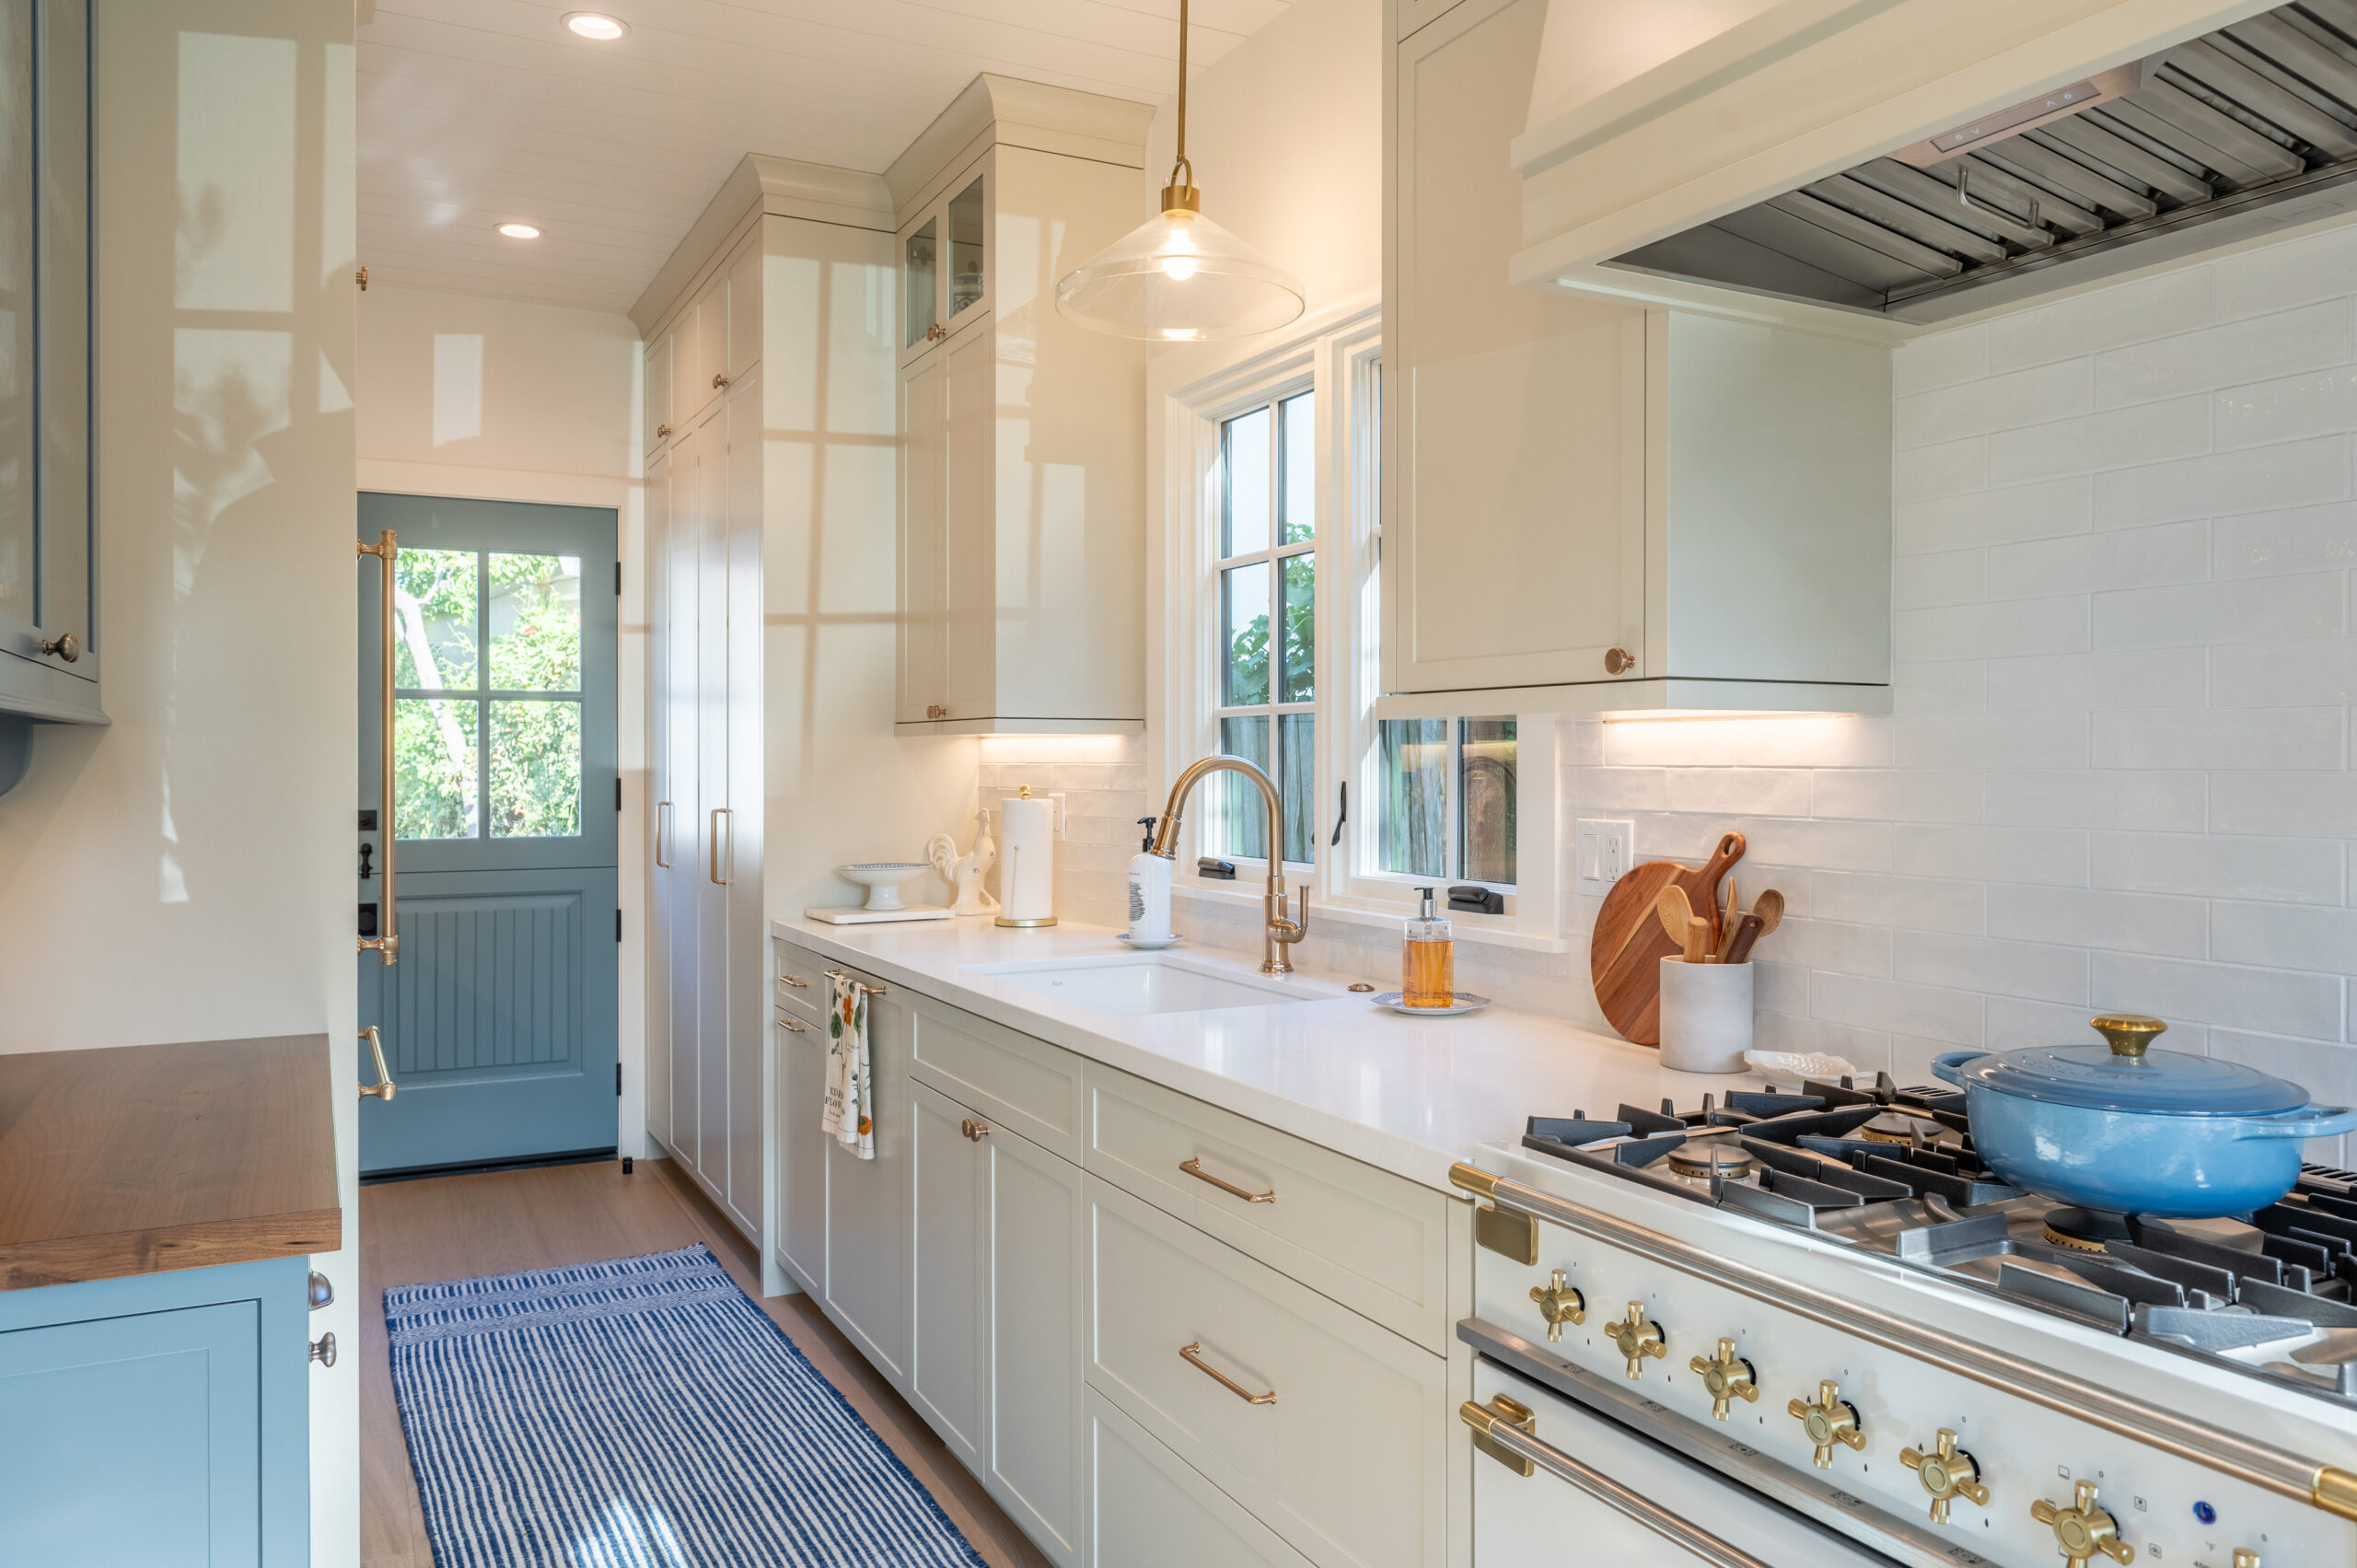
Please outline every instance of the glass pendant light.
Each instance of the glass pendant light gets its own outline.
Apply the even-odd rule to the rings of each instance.
[[[1250,336],[1281,327],[1301,316],[1305,303],[1300,282],[1200,213],[1201,199],[1185,150],[1187,72],[1188,0],[1181,0],[1176,158],[1169,183],[1162,192],[1162,213],[1059,280],[1055,293],[1059,312],[1091,330],[1131,338],[1190,341]]]

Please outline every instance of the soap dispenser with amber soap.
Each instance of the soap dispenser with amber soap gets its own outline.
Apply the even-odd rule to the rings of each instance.
[[[1403,945],[1402,1005],[1408,1007],[1446,1008],[1453,1005],[1453,936],[1451,922],[1436,913],[1434,889],[1420,889],[1419,914],[1406,923]]]

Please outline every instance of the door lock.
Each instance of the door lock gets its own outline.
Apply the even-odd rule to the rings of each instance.
[[[364,842],[359,848],[360,862],[359,870],[359,879],[370,879],[373,875],[371,861],[375,846]]]

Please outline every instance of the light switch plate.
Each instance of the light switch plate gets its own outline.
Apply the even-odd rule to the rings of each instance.
[[[1577,890],[1580,894],[1601,897],[1633,865],[1634,822],[1628,820],[1577,819],[1575,828]]]

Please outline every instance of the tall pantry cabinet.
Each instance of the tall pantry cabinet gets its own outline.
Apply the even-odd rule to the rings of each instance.
[[[891,737],[895,340],[892,211],[880,178],[755,157],[742,163],[633,311],[643,330],[650,793],[647,1112],[650,1135],[761,1249],[775,1289],[775,1132],[767,920],[848,898],[830,868],[850,860],[913,857],[925,834],[970,814],[971,761]]]

